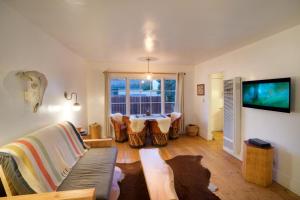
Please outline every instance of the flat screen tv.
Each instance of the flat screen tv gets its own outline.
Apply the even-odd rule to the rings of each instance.
[[[253,81],[243,81],[242,86],[243,107],[247,107],[259,109],[269,110],[290,113],[291,91],[291,78],[282,78],[278,79],[259,80]]]

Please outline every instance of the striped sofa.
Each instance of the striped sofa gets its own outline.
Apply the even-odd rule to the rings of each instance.
[[[91,148],[85,144],[81,137],[72,123],[68,122],[62,122],[36,131],[0,148],[0,164],[8,183],[10,191],[14,195],[19,195],[39,193],[82,189],[95,188],[95,195],[97,200],[109,199],[113,176],[117,153],[117,149],[113,147],[101,148]]]

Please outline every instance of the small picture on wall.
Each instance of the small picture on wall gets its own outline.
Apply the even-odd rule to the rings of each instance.
[[[205,94],[205,84],[197,84],[197,95],[200,96],[204,96]]]

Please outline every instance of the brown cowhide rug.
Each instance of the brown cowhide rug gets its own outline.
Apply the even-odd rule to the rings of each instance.
[[[210,191],[208,188],[210,177],[211,176],[210,171],[201,165],[202,156],[197,156],[186,155],[182,156],[177,156],[172,159],[166,161],[170,166],[173,170],[174,174],[175,188],[177,194],[180,200],[220,200],[220,198]],[[146,184],[142,169],[141,162],[139,161],[137,162],[128,164],[118,163],[117,162],[117,166],[120,167],[125,175],[125,177],[120,184],[120,191],[121,189],[119,200],[146,200],[150,199],[148,193]]]

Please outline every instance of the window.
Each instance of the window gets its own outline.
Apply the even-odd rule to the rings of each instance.
[[[160,114],[161,112],[161,79],[155,80],[130,79],[130,84],[130,114],[143,114],[147,112],[149,112],[153,114]]]
[[[125,115],[126,113],[126,79],[112,79],[110,82],[111,92],[110,90],[111,102],[111,113],[121,113]]]
[[[174,111],[176,95],[176,80],[174,79],[155,78],[152,80],[148,80],[137,78],[133,78],[125,77],[123,78],[112,78],[110,81],[110,87],[111,113],[120,113],[129,115],[138,114],[144,114],[148,112],[152,114],[170,113]]]
[[[176,96],[176,80],[171,80],[165,79],[164,82],[164,86],[165,100],[164,98],[165,104],[165,113],[169,113],[174,112]]]

